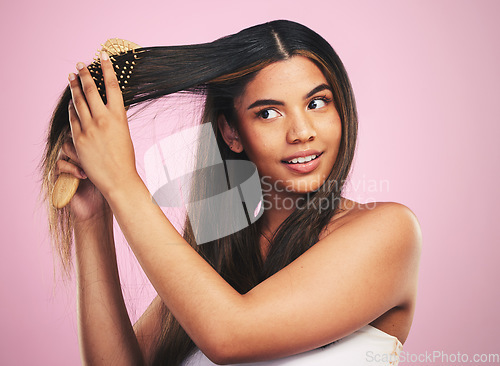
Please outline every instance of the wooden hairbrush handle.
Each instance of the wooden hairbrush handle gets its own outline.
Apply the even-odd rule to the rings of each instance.
[[[76,192],[79,185],[80,179],[71,174],[67,173],[61,173],[57,179],[52,192],[52,205],[58,209],[62,208],[68,204]]]

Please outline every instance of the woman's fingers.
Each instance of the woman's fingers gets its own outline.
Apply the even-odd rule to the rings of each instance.
[[[55,175],[56,179],[61,173],[67,173],[72,175],[80,179],[86,179],[87,177],[84,173],[82,169],[78,166],[68,161],[60,159],[56,162]]]
[[[55,174],[56,178],[62,173],[68,173],[73,175],[80,179],[84,179],[87,177],[84,172],[82,168],[72,140],[67,140],[69,141],[64,142],[58,155],[58,159],[56,163]]]
[[[106,90],[107,105],[105,105],[89,70],[83,63],[79,62],[77,65],[79,80],[74,73],[70,73],[69,78],[69,83],[72,95],[73,106],[79,121],[80,131],[85,129],[95,120],[109,112],[118,113],[125,112],[121,90],[109,56],[106,52],[101,52],[101,65],[104,82]],[[77,122],[75,118],[75,126]]]
[[[78,61],[77,66],[79,80],[74,73],[69,73],[69,83],[72,95],[72,99],[75,110],[79,118],[82,129],[85,129],[92,119],[98,116],[106,111],[106,108],[98,91],[95,83],[87,67],[82,63]]]
[[[70,100],[68,107],[69,119],[71,131],[72,136],[73,140],[75,139],[81,134],[82,130],[80,119],[75,108],[72,100]],[[69,78],[71,83],[71,73]]]
[[[101,61],[101,66],[106,90],[107,104],[108,108],[116,111],[124,109],[123,99],[120,87],[111,61],[108,54],[102,50],[100,59]]]
[[[81,62],[77,62],[77,68],[81,83],[81,89],[79,85],[75,85],[75,91],[77,88],[81,91],[83,88],[83,94],[81,94],[84,98],[88,109],[93,117],[97,117],[99,113],[103,113],[106,109],[103,101],[88,68]],[[76,102],[75,98],[73,98],[77,111],[79,112],[79,106]],[[85,120],[81,122],[85,124]]]
[[[82,90],[80,86],[80,82],[77,75],[73,73],[70,73],[68,78],[69,82],[70,89],[72,94],[72,99],[69,104],[69,108],[73,107],[80,121],[87,121],[92,118],[92,116],[85,97]],[[70,118],[71,121],[71,115]]]

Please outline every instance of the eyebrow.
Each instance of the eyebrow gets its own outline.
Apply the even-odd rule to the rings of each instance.
[[[284,105],[284,102],[276,100],[270,99],[261,99],[263,100],[258,100],[251,104],[247,109],[248,110],[249,110],[256,107],[270,105]],[[331,87],[328,85],[323,83],[317,86],[309,92],[307,94],[304,98],[305,99],[309,98],[315,94],[321,91],[326,90],[330,90],[331,92]]]

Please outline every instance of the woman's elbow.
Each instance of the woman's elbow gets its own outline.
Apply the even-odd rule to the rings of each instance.
[[[219,336],[213,336],[204,348],[203,352],[209,360],[218,365],[226,365],[234,363],[237,358],[238,358],[236,353],[237,347],[235,347],[234,339],[229,339],[231,338],[225,335],[221,335]]]

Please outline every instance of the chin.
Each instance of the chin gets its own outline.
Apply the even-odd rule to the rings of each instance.
[[[311,179],[291,179],[288,181],[289,193],[304,194],[311,193],[320,189],[324,183],[327,178],[323,179],[315,178],[311,177]]]

